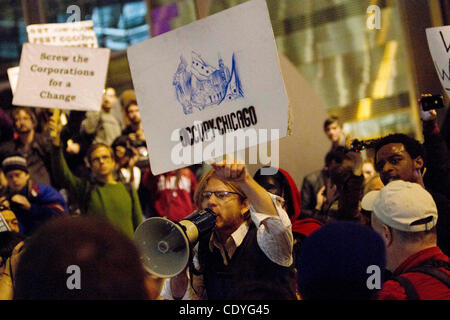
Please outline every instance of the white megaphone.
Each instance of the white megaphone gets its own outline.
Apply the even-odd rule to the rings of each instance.
[[[164,278],[170,278],[175,276],[184,270],[189,261],[190,255],[190,245],[194,245],[198,241],[199,237],[207,233],[215,226],[216,219],[216,215],[211,209],[204,209],[193,213],[178,222],[174,222],[166,218],[158,217],[154,217],[147,219],[136,228],[134,240],[141,253],[141,259],[146,270],[157,277]]]

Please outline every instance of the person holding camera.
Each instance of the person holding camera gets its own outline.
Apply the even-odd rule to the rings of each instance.
[[[125,115],[129,123],[127,127],[122,131],[122,135],[127,136],[130,140],[133,147],[137,150],[138,158],[136,165],[142,170],[149,167],[149,161],[148,156],[147,145],[141,121],[141,117],[138,104],[136,100],[132,98],[124,107]]]
[[[437,113],[434,108],[443,107],[443,103],[442,96],[438,97],[427,94],[423,94],[421,99],[419,101],[419,112],[422,124],[422,130],[424,138],[424,143],[427,171],[424,177],[424,183],[429,190],[440,193],[450,199],[450,154],[445,141],[441,135],[439,126],[437,120]]]
[[[133,147],[130,139],[126,136],[120,136],[113,141],[111,148],[113,149],[117,168],[118,179],[124,183],[130,184],[135,190],[138,190],[140,185],[141,179],[141,170],[135,165],[138,159],[137,149]]]
[[[211,233],[201,238],[196,249],[196,253],[190,267],[176,276],[165,282],[161,296],[166,299],[206,299],[211,300],[252,299],[257,292],[251,292],[252,286],[258,283],[271,287],[271,299],[296,299],[292,250],[293,246],[293,239],[290,220],[286,212],[282,209],[281,198],[270,194],[251,177],[244,164],[226,162],[212,164],[212,168],[200,181],[193,199],[201,210],[207,208],[217,214],[215,227]],[[188,279],[189,272],[191,277],[191,283]]]

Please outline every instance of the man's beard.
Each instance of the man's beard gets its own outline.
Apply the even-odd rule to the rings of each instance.
[[[28,134],[33,130],[29,128],[18,128],[17,130],[16,128],[16,132],[19,134]]]
[[[138,120],[132,119],[130,119],[130,123],[134,126],[138,126],[141,122],[141,121],[140,117]]]

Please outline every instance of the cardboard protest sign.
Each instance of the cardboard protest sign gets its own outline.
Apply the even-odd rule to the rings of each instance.
[[[65,109],[88,110],[99,111],[108,68],[110,50],[102,48],[97,49],[39,45],[24,43],[20,63],[20,75],[13,99],[13,105]]]
[[[20,67],[14,67],[12,68],[8,68],[7,71],[8,76],[12,93],[14,94],[18,79],[19,75]]]
[[[288,116],[288,100],[280,70],[276,47],[266,2],[262,0],[253,0],[143,42],[137,44],[128,48],[128,59],[142,118],[142,122],[148,144],[152,173],[158,174],[204,161],[269,141],[281,138],[286,135]]]
[[[92,48],[98,48],[98,42],[93,27],[93,23],[92,20],[69,23],[35,24],[27,26],[27,30],[29,43],[38,44],[61,46],[87,47]],[[8,69],[8,75],[12,92],[14,94],[16,85],[18,80],[20,67],[16,67]]]
[[[429,48],[437,73],[442,86],[445,90],[448,97],[450,97],[450,26],[442,26],[440,27],[426,28],[426,34]]]
[[[93,21],[91,20],[84,21],[63,23],[38,24],[28,25],[26,28],[28,36],[28,42],[34,44],[52,45],[61,46],[74,46],[94,48],[98,48],[98,42],[93,27]]]

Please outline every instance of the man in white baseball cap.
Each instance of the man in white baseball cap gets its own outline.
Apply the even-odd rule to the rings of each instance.
[[[399,180],[390,181],[382,190],[369,192],[362,200],[362,208],[372,212],[371,219],[372,228],[381,235],[386,245],[387,263],[387,269],[393,273],[393,280],[386,281],[378,295],[378,299],[386,300],[397,299],[402,300],[406,299],[435,300],[439,299],[450,300],[449,282],[450,278],[449,259],[439,248],[436,241],[436,225],[438,217],[436,205],[432,197],[420,184]]]

